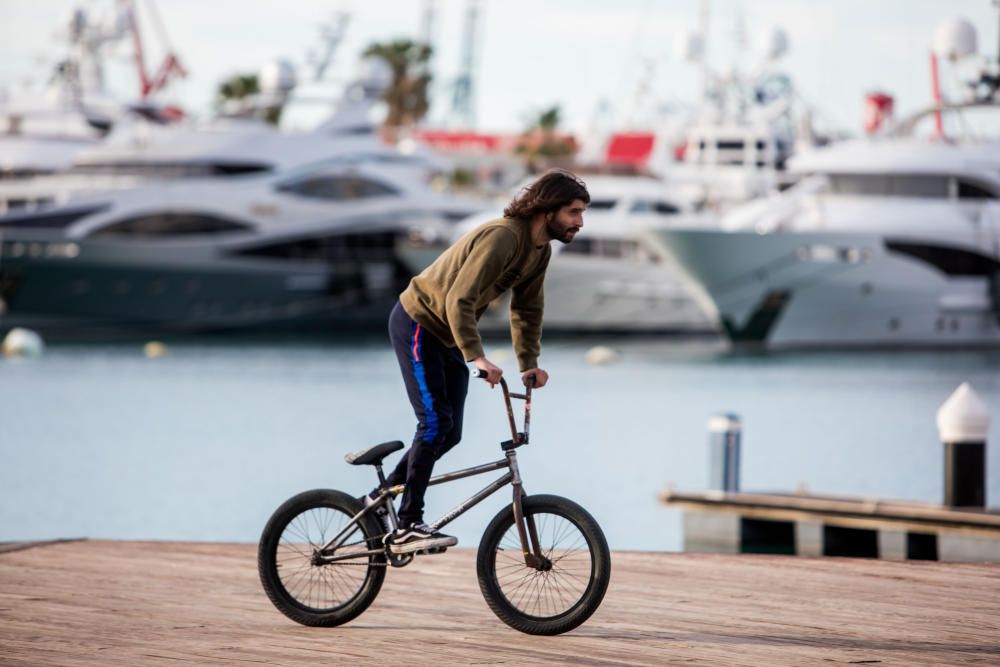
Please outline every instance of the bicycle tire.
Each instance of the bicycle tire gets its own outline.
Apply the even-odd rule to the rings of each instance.
[[[301,493],[287,500],[272,514],[261,535],[258,551],[258,569],[261,582],[268,597],[278,610],[293,621],[308,626],[331,627],[345,623],[355,618],[367,609],[379,593],[385,577],[386,557],[382,554],[321,565],[313,564],[312,557],[316,549],[330,539],[363,508],[355,498],[336,490],[318,489]],[[344,549],[358,551],[381,547],[381,532],[370,514],[359,524],[363,535],[353,534]]]
[[[477,575],[481,591],[490,609],[505,623],[516,630],[532,635],[556,635],[572,630],[587,620],[601,604],[610,580],[610,554],[605,536],[599,525],[585,509],[568,499],[551,495],[526,496],[522,502],[525,518],[533,517],[538,533],[542,554],[552,562],[552,568],[547,571],[534,570],[525,565],[512,507],[507,507],[496,515],[484,533],[477,553]]]

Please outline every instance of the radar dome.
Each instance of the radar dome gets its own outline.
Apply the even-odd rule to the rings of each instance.
[[[939,26],[935,32],[933,42],[933,51],[939,57],[954,61],[977,53],[977,35],[974,26],[968,21],[958,16],[947,20]]]

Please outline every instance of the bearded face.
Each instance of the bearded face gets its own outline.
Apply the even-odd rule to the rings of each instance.
[[[556,212],[546,215],[546,231],[550,239],[559,241],[565,244],[570,243],[583,226],[583,214],[586,209],[586,205],[583,201],[578,199],[568,205],[561,208]]]

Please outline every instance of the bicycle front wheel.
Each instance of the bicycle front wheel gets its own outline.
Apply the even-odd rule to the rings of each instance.
[[[550,635],[561,634],[579,626],[595,612],[603,599],[610,579],[610,553],[602,529],[586,510],[568,499],[550,495],[526,496],[522,502],[526,523],[533,522],[537,533],[544,562],[540,570],[526,565],[512,507],[507,507],[494,518],[484,533],[477,555],[477,574],[481,590],[492,611],[510,627],[529,634]]]
[[[342,492],[331,490],[312,490],[293,496],[275,511],[263,531],[258,550],[258,566],[261,582],[269,598],[278,610],[293,620],[304,625],[329,627],[346,623],[361,614],[375,599],[384,581],[386,562],[384,553],[373,554],[368,551],[381,548],[380,531],[370,515],[354,526],[344,543],[329,555],[348,557],[331,563],[325,562],[319,557],[319,549],[348,525],[362,507],[357,500]]]

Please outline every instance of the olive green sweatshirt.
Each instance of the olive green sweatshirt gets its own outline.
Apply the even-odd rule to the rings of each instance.
[[[482,225],[465,235],[412,280],[400,297],[400,303],[409,316],[449,347],[458,347],[467,362],[484,355],[477,322],[492,301],[511,289],[510,319],[513,344],[522,372],[536,367],[539,353],[543,310],[543,280],[552,250],[548,243],[537,248],[531,241],[529,222],[518,219],[502,218]]]

